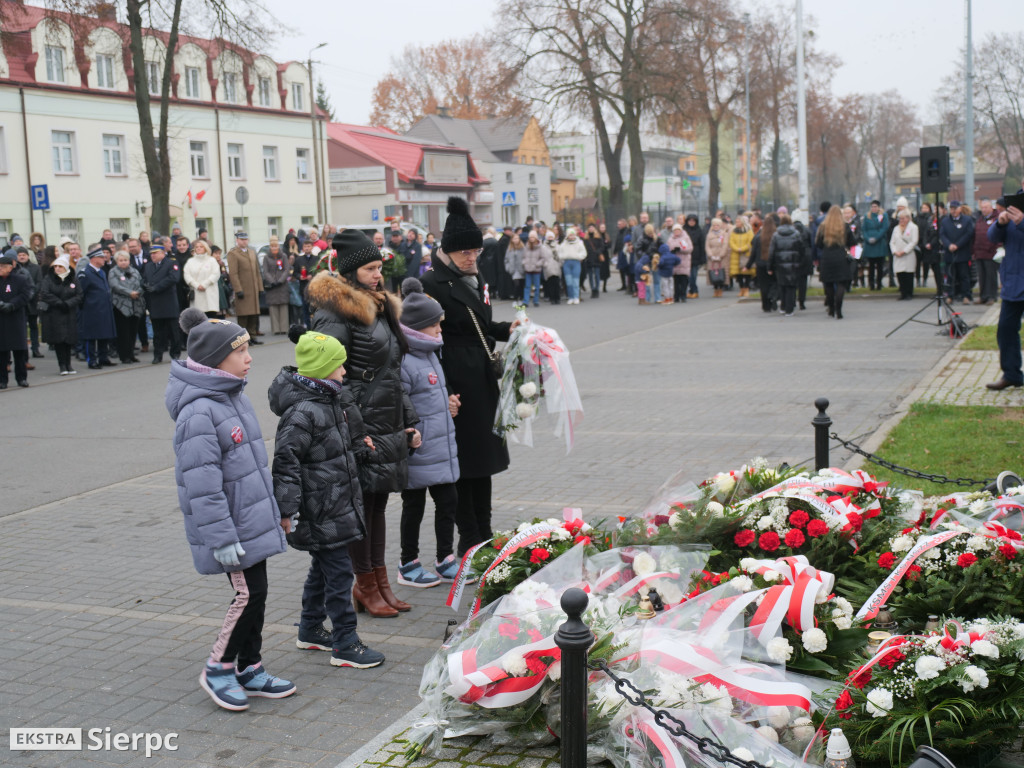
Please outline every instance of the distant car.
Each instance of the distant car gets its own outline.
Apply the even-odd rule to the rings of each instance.
[[[386,222],[378,222],[366,224],[349,224],[337,225],[336,230],[349,229],[356,229],[361,231],[368,236],[372,238],[373,234],[377,232],[384,234],[386,239],[391,228],[390,223]],[[406,237],[406,232],[411,228],[417,231],[421,244],[429,231],[420,225],[408,222],[400,222],[400,228],[403,234],[403,238]]]

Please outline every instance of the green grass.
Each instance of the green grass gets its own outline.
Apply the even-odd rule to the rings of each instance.
[[[875,453],[884,459],[902,466],[933,474],[980,479],[993,478],[1000,472],[1008,469],[1020,474],[1024,469],[1021,450],[1024,443],[1024,409],[989,406],[955,406],[917,403],[890,434],[882,445]],[[899,475],[867,462],[864,469],[900,487],[922,490],[927,495],[939,495],[959,490],[976,490],[980,488],[931,483]]]
[[[971,331],[963,341],[959,348],[965,350],[998,351],[998,346],[996,340],[996,326],[979,326]],[[1024,348],[1024,339],[1022,339],[1022,348]]]
[[[865,287],[856,286],[845,295],[848,297],[853,296],[876,295],[891,295],[895,296],[899,294],[899,287],[889,287],[885,286],[879,291],[872,291]],[[824,297],[824,287],[813,286],[808,288],[807,292],[807,296]]]

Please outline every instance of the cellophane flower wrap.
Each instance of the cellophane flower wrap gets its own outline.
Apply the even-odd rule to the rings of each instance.
[[[583,419],[583,408],[566,346],[555,329],[536,324],[527,317],[524,307],[517,307],[516,318],[520,323],[511,333],[505,348],[505,365],[500,384],[499,400],[493,430],[497,434],[533,447],[533,422],[545,413],[552,420],[554,436],[564,439],[567,454],[574,445],[576,427]]]

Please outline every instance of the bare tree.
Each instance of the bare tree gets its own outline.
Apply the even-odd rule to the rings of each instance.
[[[862,112],[861,119],[857,126],[857,139],[870,163],[879,184],[879,199],[885,202],[888,186],[899,169],[900,153],[903,144],[919,134],[915,108],[893,88],[880,94],[869,94],[861,97],[860,104]]]

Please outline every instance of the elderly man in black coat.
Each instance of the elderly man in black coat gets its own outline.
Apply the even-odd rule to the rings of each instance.
[[[8,250],[0,259],[0,389],[6,389],[8,385],[8,366],[13,352],[15,378],[19,387],[28,387],[27,375],[28,345],[26,340],[27,306],[33,294],[34,289],[28,277],[21,271],[15,272],[16,254],[13,250]]]
[[[83,341],[89,369],[95,369],[116,365],[108,358],[108,341],[113,340],[116,336],[112,302],[107,274],[103,268],[106,262],[106,253],[98,244],[90,247],[87,254],[88,264],[81,272],[79,281],[81,288],[82,300],[78,312],[79,328],[79,336]]]
[[[169,346],[172,359],[177,359],[180,354],[179,336],[175,331],[179,310],[177,287],[182,278],[180,267],[175,259],[168,257],[162,246],[154,245],[151,249],[149,262],[144,265],[142,275],[144,294],[153,327],[153,340],[154,356],[152,364],[163,363],[163,355]]]
[[[509,467],[509,454],[503,438],[495,435],[492,429],[499,396],[498,378],[491,360],[496,341],[507,341],[515,323],[492,321],[492,306],[477,267],[477,260],[483,248],[483,235],[469,214],[466,201],[453,196],[448,203],[448,217],[439,249],[433,256],[432,269],[422,277],[424,292],[440,303],[444,311],[441,327],[444,341],[442,363],[450,392],[460,398],[459,414],[454,419],[461,477],[456,484],[458,495],[456,519],[460,537],[456,554],[461,558],[470,547],[491,538],[491,477]]]

